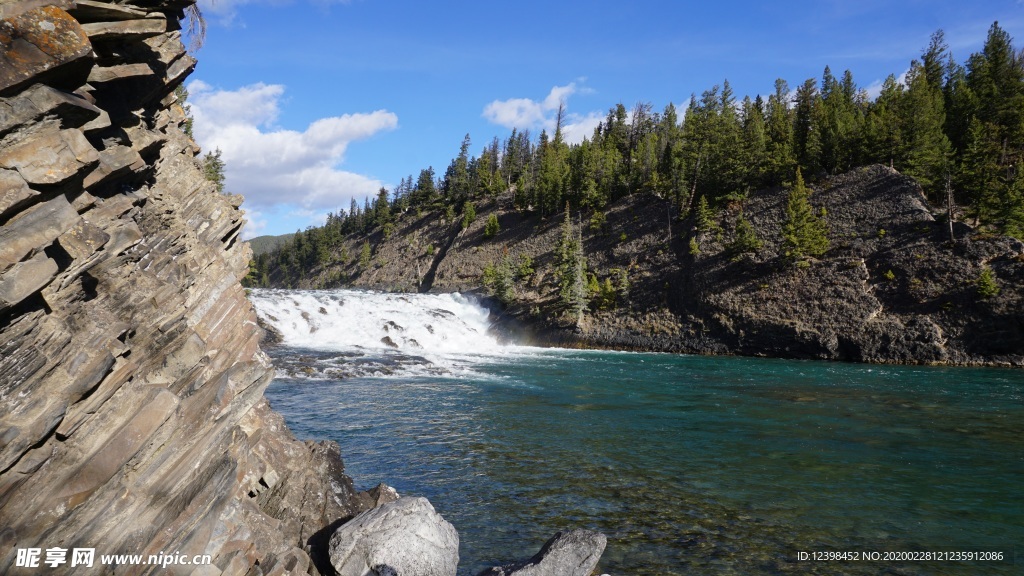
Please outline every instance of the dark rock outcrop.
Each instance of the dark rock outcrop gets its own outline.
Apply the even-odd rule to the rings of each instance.
[[[578,529],[567,532],[558,532],[544,544],[538,553],[528,560],[491,568],[483,571],[477,576],[590,576],[594,572],[607,543],[605,534],[586,530]]]
[[[620,199],[601,214],[581,213],[586,262],[602,284],[608,278],[617,289],[614,306],[590,310],[578,326],[559,304],[556,255],[563,215],[546,218],[512,209],[508,195],[478,200],[476,220],[465,230],[436,212],[403,216],[390,237],[372,234],[373,262],[365,271],[355,263],[310,272],[301,287],[336,286],[340,277],[347,285],[397,291],[465,291],[483,293],[482,270],[509,255],[514,268],[528,256],[535,272],[517,282],[515,300],[502,314],[495,329],[503,336],[550,345],[711,354],[733,354],[890,363],[1024,365],[1024,244],[1014,239],[985,234],[957,222],[955,243],[949,241],[948,223],[938,220],[915,180],[876,164],[819,183],[811,197],[813,205],[827,209],[831,250],[805,267],[794,266],[782,256],[781,236],[787,191],[779,188],[758,191],[725,207],[715,216],[720,229],[698,233],[691,218],[682,219],[670,202],[651,194],[636,194]],[[764,245],[755,254],[735,255],[728,249],[741,211]],[[985,268],[992,269],[1001,291],[990,298],[979,294],[976,281]],[[494,214],[502,230],[492,238],[483,233],[485,221]],[[345,252],[357,253],[364,237],[346,239]],[[699,253],[691,254],[690,238],[697,240]]]
[[[241,197],[219,194],[199,169],[196,146],[182,130],[185,115],[173,92],[196,63],[179,41],[185,0],[130,2],[34,0],[0,3],[0,297],[0,574],[34,573],[39,569],[15,567],[18,548],[95,548],[96,555],[177,553],[210,555],[213,564],[195,573],[253,574],[317,573],[309,557],[320,530],[388,498],[387,493],[356,495],[333,443],[298,443],[261,395],[273,372],[258,345],[261,331],[240,283],[251,253],[238,236],[243,225]],[[119,567],[134,574],[163,572],[159,565]],[[48,573],[70,572],[67,563]],[[190,573],[194,567],[178,567],[176,573]]]

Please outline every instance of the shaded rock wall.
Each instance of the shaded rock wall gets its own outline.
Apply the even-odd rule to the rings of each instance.
[[[172,92],[196,64],[181,44],[180,23],[191,0],[140,0],[130,3],[81,0],[0,2],[0,543],[0,574],[35,573],[15,566],[18,548],[94,548],[99,554],[211,554],[214,565],[195,569],[200,574],[277,574],[316,571],[304,547],[319,530],[366,507],[343,470],[336,445],[297,442],[261,396],[273,373],[258,345],[260,331],[239,279],[246,273],[251,251],[238,237],[243,224],[241,197],[222,195],[202,176],[194,143],[182,131],[185,114]],[[162,572],[159,566],[121,566],[117,573],[140,574]],[[172,573],[192,573],[194,567],[179,566]]]

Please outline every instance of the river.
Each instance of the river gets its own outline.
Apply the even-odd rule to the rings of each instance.
[[[1024,558],[1014,558],[1024,538],[1024,370],[886,366],[764,359],[548,349],[500,345],[487,334],[488,311],[460,295],[406,295],[351,291],[255,291],[250,295],[260,316],[284,336],[283,344],[269,350],[280,372],[266,395],[300,439],[332,439],[340,444],[347,471],[363,489],[384,481],[404,495],[424,495],[460,533],[460,574],[471,575],[492,564],[529,557],[557,530],[578,527],[603,531],[610,539],[599,568],[610,574],[1018,574]],[[873,552],[1001,553],[1002,561],[870,559]],[[858,560],[801,560],[800,552],[854,552]]]

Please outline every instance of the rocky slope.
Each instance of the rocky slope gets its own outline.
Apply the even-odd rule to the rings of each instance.
[[[590,311],[579,325],[566,316],[558,301],[555,252],[563,215],[545,219],[512,210],[508,196],[478,202],[476,220],[465,230],[436,213],[405,215],[389,239],[377,233],[368,238],[373,250],[372,264],[364,270],[355,258],[311,272],[301,285],[322,287],[345,284],[387,290],[482,291],[482,268],[509,255],[514,266],[525,255],[533,260],[534,273],[517,281],[516,295],[499,326],[542,344],[695,353],[738,354],[891,363],[1024,365],[1024,244],[1014,239],[982,235],[961,222],[955,225],[955,243],[949,240],[948,223],[937,219],[916,182],[884,166],[870,166],[831,178],[816,187],[811,203],[827,209],[831,250],[807,267],[796,267],[782,259],[781,236],[787,192],[781,189],[762,190],[718,212],[717,229],[698,233],[691,218],[682,221],[666,201],[648,193],[629,196],[610,206],[600,218],[588,213],[573,215],[583,226],[583,240],[589,268],[602,283],[608,277],[618,286],[624,270],[629,290],[618,289],[614,308]],[[757,253],[737,256],[728,250],[741,209],[764,245]],[[988,298],[978,294],[977,279],[986,267],[994,273],[1000,292]],[[482,230],[489,215],[497,214],[502,231],[489,239]],[[339,254],[359,255],[363,238],[350,238]],[[690,239],[698,241],[699,253],[692,253]]]
[[[72,548],[95,548],[97,565],[101,554],[210,554],[212,566],[174,566],[172,573],[276,574],[318,572],[309,552],[326,549],[331,523],[374,505],[371,495],[356,494],[333,444],[298,443],[262,398],[272,370],[258,345],[260,331],[240,283],[251,253],[238,236],[243,223],[239,197],[218,194],[198,169],[195,144],[181,131],[185,116],[172,91],[196,64],[181,44],[180,23],[192,0],[96,1],[30,0],[0,3],[0,503],[0,574],[36,573],[40,568],[16,568],[18,548],[68,548],[68,560],[50,573],[69,572]],[[118,574],[165,573],[159,566],[118,566]],[[96,573],[113,573],[109,564]]]

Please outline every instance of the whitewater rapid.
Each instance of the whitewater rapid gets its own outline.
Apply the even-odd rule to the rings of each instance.
[[[491,322],[491,312],[474,298],[458,294],[403,294],[353,290],[326,290],[314,291],[257,289],[251,291],[250,298],[262,323],[280,335],[282,344],[290,352],[273,354],[278,369],[293,377],[330,378],[373,376],[459,375],[472,371],[472,365],[483,357],[506,356],[518,347],[500,345],[488,332]]]

